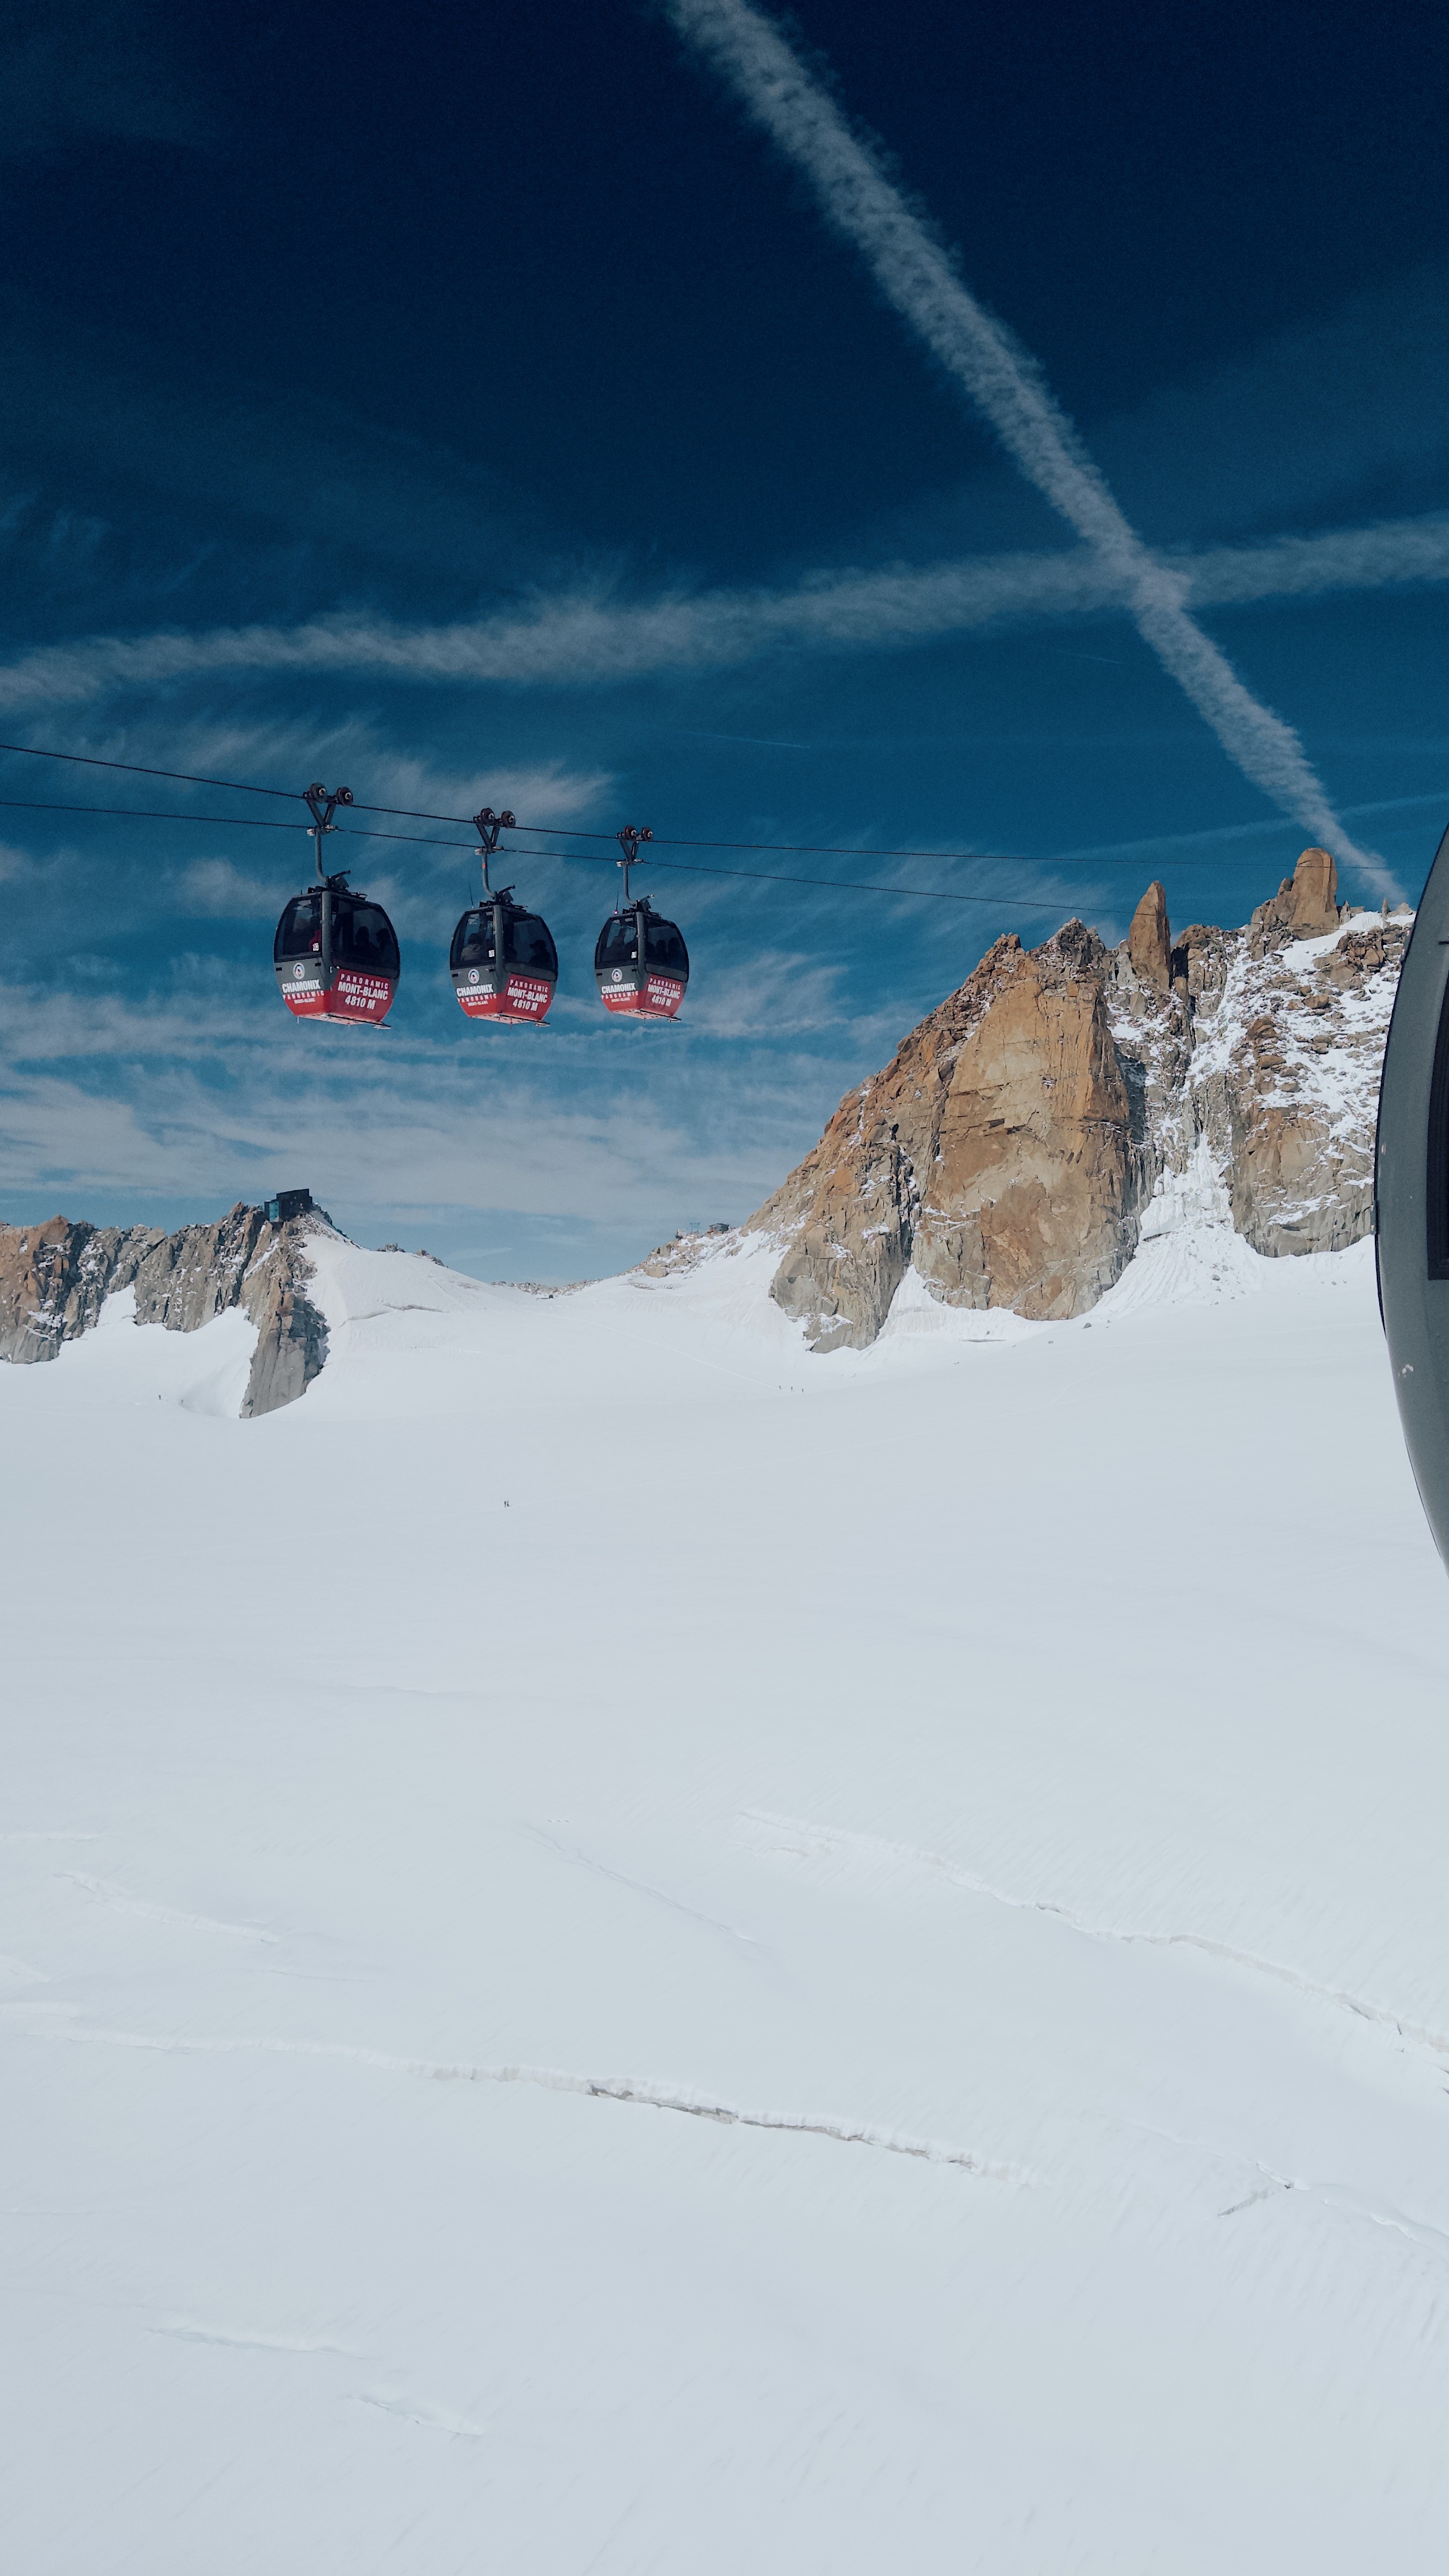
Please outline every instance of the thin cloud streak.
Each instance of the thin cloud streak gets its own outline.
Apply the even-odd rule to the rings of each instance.
[[[894,186],[874,148],[862,142],[774,25],[743,0],[665,0],[676,27],[718,70],[784,155],[806,174],[828,221],[860,250],[885,295],[979,409],[1019,468],[1092,549],[1152,650],[1211,727],[1228,755],[1272,800],[1358,865],[1377,886],[1389,882],[1381,859],[1357,849],[1347,836],[1293,729],[1254,696],[1189,612],[1184,577],[1153,554],[1133,528],[1033,360],[969,293],[952,258]]]
[[[523,613],[427,628],[339,615],[288,628],[268,625],[104,638],[38,649],[0,668],[0,709],[16,716],[53,706],[94,703],[127,689],[231,671],[379,676],[422,684],[595,684],[627,681],[654,673],[735,667],[789,646],[827,651],[890,650],[969,633],[1130,608],[1119,580],[1086,548],[1066,553],[971,557],[928,566],[818,574],[794,589],[677,594],[639,603],[576,595],[542,600]],[[1220,607],[1449,580],[1449,521],[1434,517],[1175,555],[1169,566],[1191,607]],[[602,780],[539,772],[506,780],[507,800],[561,820],[589,801]]]
[[[1302,597],[1449,579],[1449,520],[1433,517],[1375,524],[1308,537],[1283,538],[1259,546],[1213,548],[1184,561],[1192,604],[1202,606],[1247,603],[1261,599]]]
[[[117,690],[233,670],[260,673],[335,672],[439,683],[623,681],[663,669],[723,667],[751,659],[775,645],[814,642],[827,646],[890,644],[992,622],[1000,616],[1050,615],[1109,604],[1113,594],[1090,557],[1010,556],[919,571],[849,572],[781,593],[764,590],[670,595],[651,602],[623,604],[590,594],[545,600],[519,614],[433,627],[407,627],[382,619],[325,616],[291,628],[258,625],[198,633],[174,631],[40,648],[0,669],[0,708],[19,714],[32,706],[89,702]]]

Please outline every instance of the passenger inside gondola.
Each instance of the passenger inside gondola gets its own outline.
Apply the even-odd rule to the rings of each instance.
[[[646,919],[645,942],[645,962],[651,968],[663,973],[687,976],[689,972],[687,950],[682,936],[676,924],[648,915]]]
[[[558,973],[557,954],[551,935],[542,919],[534,914],[514,915],[506,927],[506,953],[508,962],[525,972],[552,977]]]
[[[398,955],[396,938],[385,916],[377,906],[348,906],[342,908],[334,926],[334,946],[339,962],[373,975],[393,977],[398,973]]]

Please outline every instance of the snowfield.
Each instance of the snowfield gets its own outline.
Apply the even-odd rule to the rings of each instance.
[[[691,1271],[543,1298],[318,1239],[333,1355],[302,1403],[255,1423],[234,1419],[254,1329],[233,1314],[189,1338],[131,1324],[125,1299],[52,1365],[0,1371],[6,1589],[2,1871],[5,2565],[19,2576],[595,2576],[807,2576],[947,2569],[971,2576],[1415,2576],[1442,2567],[1449,2502],[1449,1597],[1404,1462],[1375,1307],[1371,1251],[1265,1263],[1214,1222],[1208,1179],[1174,1181],[1124,1282],[1083,1323],[1030,1327],[933,1308],[909,1279],[875,1348],[813,1360],[765,1294],[773,1254],[729,1239]]]

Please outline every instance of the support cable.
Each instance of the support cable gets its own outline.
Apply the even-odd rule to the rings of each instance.
[[[1056,911],[1059,897],[1037,905],[1008,888],[995,894],[973,894],[729,868],[675,860],[652,862],[674,871],[915,899],[1015,908],[1029,913]],[[314,825],[271,818],[181,814],[162,810],[102,807],[0,798],[0,808],[128,820],[164,821],[202,828],[253,828],[313,833]],[[453,849],[470,856],[476,854],[477,844],[427,835],[402,835],[356,826],[334,825],[330,828],[346,837],[365,837],[390,843]],[[619,864],[606,853],[545,849],[529,855],[574,863]]]
[[[844,856],[864,859],[893,858],[1023,866],[1100,864],[1090,859],[1051,860],[1029,855],[911,848],[858,849],[847,845],[782,844],[773,842],[654,836],[654,846],[767,854]],[[78,754],[37,746],[0,742],[0,752],[103,768],[180,783],[297,801],[296,791]],[[414,809],[397,809],[357,802],[354,810],[396,819],[426,820],[469,826],[475,818]],[[514,822],[510,828],[534,836],[565,840],[614,840],[615,832],[558,826],[530,826]],[[538,855],[568,856],[564,851]],[[21,800],[0,799],[0,803],[17,803]]]
[[[862,848],[849,845],[781,843],[650,835],[654,849],[728,851],[756,855],[825,855],[867,861],[889,859],[1057,870],[1074,867],[1101,870],[1108,862],[1093,854],[1054,856],[898,847]],[[0,752],[34,757],[293,802],[306,801],[295,791],[36,746],[0,742]],[[312,830],[312,825],[260,825],[255,817],[197,817],[138,809],[118,809],[65,805],[46,801],[0,798],[0,805],[19,810],[83,813],[152,820],[191,821],[242,828],[292,828]],[[856,890],[856,881],[827,880],[740,869],[695,865],[688,871],[801,885],[820,884],[843,890]],[[510,829],[550,841],[614,841],[616,832],[559,826],[527,826],[510,817]],[[414,809],[400,809],[354,801],[353,810],[394,819],[424,820],[471,826],[477,818]],[[933,900],[999,902],[1003,897],[954,895],[944,891],[859,884],[859,891]],[[431,846],[476,847],[423,835],[399,835],[353,825],[341,827],[366,837]],[[561,859],[586,858],[614,864],[611,853],[546,848],[532,855]],[[1261,867],[1261,859],[1246,853],[1242,858],[1217,859],[1217,868]],[[654,858],[650,864],[684,870],[690,863]]]

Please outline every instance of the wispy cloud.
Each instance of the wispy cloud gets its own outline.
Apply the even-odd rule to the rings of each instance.
[[[596,595],[542,598],[523,612],[433,627],[341,615],[301,623],[103,638],[35,650],[0,668],[0,710],[16,718],[54,706],[94,704],[133,689],[233,672],[343,674],[421,683],[606,684],[660,672],[732,668],[785,648],[841,652],[909,647],[957,635],[1127,609],[1121,582],[1084,547],[1067,553],[972,557],[930,565],[821,573],[792,588],[670,594],[638,603]],[[1449,580],[1449,520],[1432,517],[1171,555],[1166,564],[1189,606],[1207,608]],[[379,745],[365,726],[196,726],[181,756],[174,731],[165,738],[174,760],[216,769],[263,763],[279,778],[326,755],[365,773],[381,799],[385,776],[398,800],[462,808],[480,790],[544,822],[570,819],[608,789],[608,776],[548,766],[443,776]]]
[[[715,66],[783,153],[808,177],[827,220],[860,250],[882,291],[988,422],[1023,474],[1065,518],[1095,555],[1146,641],[1215,732],[1231,759],[1280,806],[1355,862],[1377,885],[1388,878],[1382,862],[1351,842],[1292,728],[1258,700],[1190,614],[1182,575],[1151,552],[1131,525],[1032,358],[969,292],[950,253],[893,183],[876,148],[859,137],[774,24],[743,0],[666,0],[677,27]]]
[[[842,962],[823,962],[809,954],[775,951],[762,947],[754,956],[714,972],[693,1007],[694,1025],[711,1036],[733,1038],[756,1035],[793,1036],[840,1026],[849,1015],[839,988],[844,971]]]
[[[1285,599],[1449,579],[1449,518],[1426,517],[1329,532],[1311,537],[1281,538],[1262,545],[1215,548],[1172,563],[1186,574],[1192,603],[1201,607],[1280,598]]]
[[[792,1109],[788,1058],[759,1081],[732,1084],[728,1116],[715,1116],[705,1089],[681,1074],[678,1058],[623,1056],[606,1025],[599,1050],[569,1049],[604,1078],[554,1088],[558,1066],[533,1047],[340,1037],[338,1045],[300,1045],[277,1010],[185,994],[135,1007],[117,997],[50,994],[12,984],[0,997],[0,1192],[32,1214],[61,1195],[71,1212],[105,1220],[120,1198],[178,1197],[217,1207],[275,1186],[279,1169],[303,1172],[324,1203],[356,1210],[505,1213],[633,1230],[635,1257],[681,1220],[698,1196],[739,1216],[759,1201],[819,1122],[818,1104]],[[214,1071],[224,1055],[229,1079],[219,1090]]]
[[[562,680],[621,681],[663,669],[726,667],[791,642],[843,647],[912,641],[1009,616],[1048,615],[1111,604],[1112,590],[1091,558],[1023,556],[935,568],[838,575],[785,593],[759,590],[669,596],[641,603],[622,603],[593,594],[543,599],[521,613],[426,627],[342,614],[290,626],[256,625],[199,632],[170,631],[39,648],[0,668],[0,709],[16,715],[35,707],[92,702],[122,690],[235,671],[262,674],[349,673],[427,683],[550,683]]]
[[[188,916],[237,919],[272,917],[278,912],[277,884],[250,875],[223,856],[195,861],[183,869],[173,883],[175,907]]]
[[[399,748],[367,720],[356,716],[321,721],[309,716],[239,720],[209,716],[160,724],[150,716],[76,736],[66,746],[72,752],[216,778],[237,777],[296,792],[304,781],[320,775],[349,784],[364,801],[437,814],[472,815],[480,801],[527,809],[533,821],[562,825],[593,809],[614,784],[609,770],[577,768],[560,759],[525,764],[489,761],[481,749],[477,766],[448,765]]]

